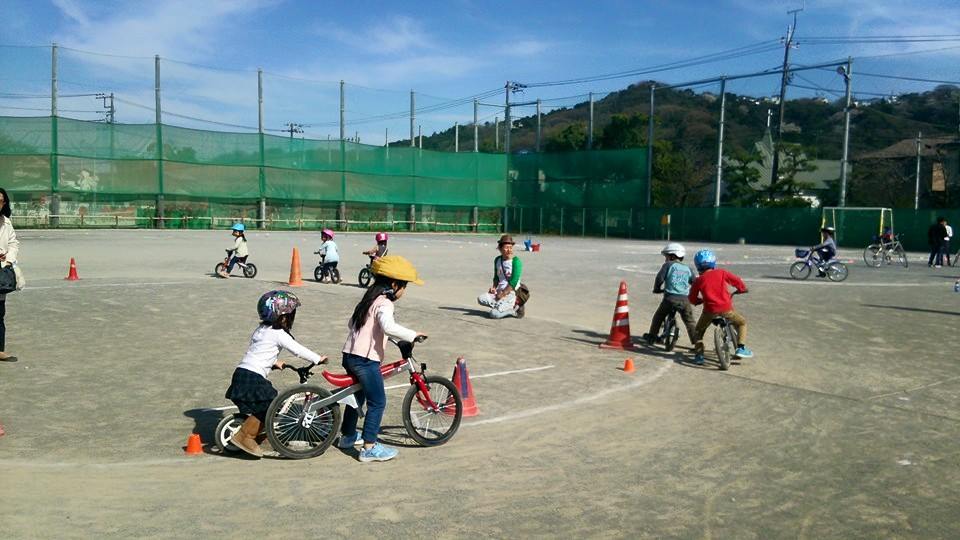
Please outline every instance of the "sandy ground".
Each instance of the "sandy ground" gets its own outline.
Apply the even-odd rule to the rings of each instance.
[[[852,270],[846,283],[794,282],[787,275],[793,249],[767,246],[714,246],[722,263],[745,278],[752,292],[736,301],[750,323],[749,344],[757,355],[721,373],[713,362],[692,367],[687,336],[673,354],[642,346],[638,352],[603,351],[620,280],[628,283],[633,336],[643,333],[658,299],[650,293],[661,244],[640,241],[543,238],[542,253],[522,253],[532,297],[524,320],[491,321],[474,301],[492,275],[494,236],[392,235],[391,251],[414,260],[428,284],[411,288],[398,305],[399,322],[432,336],[416,353],[430,370],[449,376],[459,354],[468,360],[481,415],[467,420],[451,443],[434,449],[411,446],[403,440],[399,409],[404,389],[389,390],[383,438],[401,444],[399,458],[386,464],[360,464],[354,454],[333,449],[315,459],[295,461],[222,455],[211,445],[213,429],[229,403],[222,396],[256,322],[255,299],[287,280],[292,247],[300,247],[305,277],[312,274],[319,237],[311,233],[250,233],[251,258],[261,269],[256,279],[217,280],[210,273],[230,238],[226,231],[21,231],[21,258],[30,287],[7,297],[7,350],[20,357],[17,363],[0,363],[0,421],[8,433],[0,439],[0,529],[4,538],[224,538],[235,533],[246,536],[422,537],[947,538],[960,536],[959,370],[953,339],[960,310],[952,286],[956,269],[929,269],[915,253],[911,268],[866,268],[855,250],[841,252]],[[340,234],[344,285],[310,283],[296,290],[304,302],[294,331],[301,342],[332,357],[335,370],[348,316],[362,292],[354,283],[372,234]],[[182,448],[194,430],[205,440],[205,455],[186,457]],[[69,257],[76,257],[82,281],[64,282]],[[290,372],[271,376],[278,388],[296,383]],[[638,371],[628,375],[619,369],[630,356]]]

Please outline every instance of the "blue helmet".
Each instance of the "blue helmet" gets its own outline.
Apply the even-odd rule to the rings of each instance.
[[[694,258],[694,263],[698,271],[715,268],[717,259],[713,252],[705,249],[697,252]]]
[[[233,232],[234,231],[243,232],[245,231],[245,225],[242,223],[235,223],[232,227]]]

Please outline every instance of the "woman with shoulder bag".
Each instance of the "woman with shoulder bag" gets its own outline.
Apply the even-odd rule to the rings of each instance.
[[[19,249],[19,245],[14,228],[11,221],[11,212],[8,195],[4,189],[0,187],[0,267],[6,268],[16,263]],[[0,294],[0,361],[15,361],[16,358],[6,353],[5,340],[5,325],[4,320],[6,309],[6,294]]]

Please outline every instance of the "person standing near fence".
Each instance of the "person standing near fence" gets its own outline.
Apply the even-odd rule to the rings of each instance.
[[[953,234],[953,229],[946,220],[944,220],[945,236],[942,251],[944,258],[943,264],[947,266],[951,266],[950,253],[951,255],[951,242]]]
[[[0,187],[0,265],[7,266],[17,263],[19,244],[11,219],[10,201],[6,191]],[[12,356],[6,352],[5,339],[5,324],[4,320],[6,311],[6,294],[0,294],[0,361],[15,361],[16,357]]]
[[[943,253],[945,240],[947,236],[946,223],[946,217],[939,216],[936,223],[932,224],[928,230],[928,241],[930,248],[930,253],[928,261],[928,267],[934,267],[938,268],[942,267],[943,261]]]

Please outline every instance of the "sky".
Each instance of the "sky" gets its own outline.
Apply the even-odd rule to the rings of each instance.
[[[708,78],[778,69],[785,53],[781,41],[793,19],[787,11],[803,7],[797,16],[796,47],[790,51],[792,65],[812,65],[853,57],[853,87],[856,98],[930,90],[936,83],[874,77],[880,75],[960,81],[960,3],[955,0],[886,1],[882,0],[616,0],[528,2],[465,0],[398,2],[278,0],[222,1],[0,0],[0,115],[46,116],[50,107],[51,43],[58,43],[59,114],[89,120],[104,118],[102,101],[86,94],[115,93],[116,122],[145,123],[154,121],[154,55],[160,55],[163,122],[184,127],[249,132],[258,128],[257,68],[263,69],[264,127],[277,135],[291,122],[303,125],[301,137],[339,138],[340,80],[344,81],[345,135],[373,145],[409,136],[410,90],[415,92],[417,124],[425,135],[474,120],[473,96],[480,96],[479,121],[503,118],[504,86],[507,80],[529,85],[510,99],[524,104],[543,99],[543,110],[572,105],[648,79],[677,84]],[[787,97],[842,97],[844,79],[833,68],[796,73]],[[774,96],[779,88],[779,74],[728,82],[728,92],[757,96]],[[701,59],[666,71],[567,84],[541,85],[682,62]],[[885,36],[951,36],[935,42],[863,43],[864,39]],[[533,104],[515,107],[514,117],[533,114]],[[853,38],[854,43],[823,43],[824,38]],[[695,90],[717,92],[720,84],[710,83]]]

